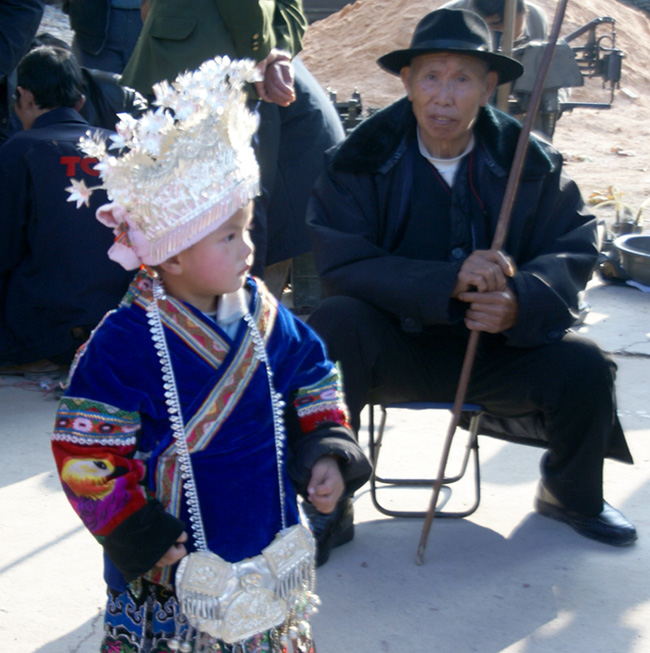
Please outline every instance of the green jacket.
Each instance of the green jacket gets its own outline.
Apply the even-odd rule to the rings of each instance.
[[[205,61],[218,55],[227,55],[233,58],[251,58],[259,61],[265,58],[273,48],[288,50],[293,56],[300,51],[307,22],[302,9],[302,0],[151,0],[151,7],[135,49],[122,75],[121,83],[149,96],[153,85],[162,80],[172,81],[179,73],[196,69]]]

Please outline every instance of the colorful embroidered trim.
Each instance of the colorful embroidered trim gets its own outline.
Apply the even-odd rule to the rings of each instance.
[[[104,403],[80,398],[68,397],[63,397],[59,406],[52,439],[73,442],[79,444],[100,445],[133,445],[136,441],[136,435],[140,428],[140,419],[137,412],[124,411]]]
[[[302,388],[296,396],[293,402],[299,418],[303,432],[308,433],[313,431],[322,423],[333,422],[349,426],[349,416],[339,376],[335,367],[327,376],[311,386]]]

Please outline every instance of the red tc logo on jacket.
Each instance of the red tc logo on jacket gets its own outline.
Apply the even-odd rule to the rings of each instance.
[[[92,176],[99,176],[99,171],[94,170],[93,167],[98,161],[98,159],[93,157],[67,156],[62,156],[60,159],[60,163],[66,167],[66,176],[71,177],[75,176],[77,165],[80,164],[81,170],[86,173]]]

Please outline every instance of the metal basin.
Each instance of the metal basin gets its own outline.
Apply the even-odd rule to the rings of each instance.
[[[618,252],[623,269],[633,280],[650,287],[650,235],[626,234],[615,239],[613,244],[616,251]]]

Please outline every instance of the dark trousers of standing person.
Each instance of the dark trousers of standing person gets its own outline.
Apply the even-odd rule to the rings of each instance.
[[[103,47],[97,52],[91,52],[82,48],[77,37],[73,38],[72,47],[74,54],[81,65],[87,68],[101,70],[121,74],[132,54],[142,29],[142,22],[140,9],[124,9],[112,7]]]
[[[256,200],[252,237],[255,248],[255,259],[252,274],[263,277],[274,296],[279,297],[285,284],[293,258],[311,250],[311,241],[306,224],[306,208],[312,186],[325,167],[325,151],[343,139],[345,134],[336,109],[318,82],[296,56],[294,62],[296,100],[285,108],[263,102],[259,103],[260,126],[258,130],[256,148],[261,175],[262,195]]]
[[[480,338],[466,400],[483,406],[489,414],[507,418],[535,415],[540,418],[548,451],[542,461],[542,476],[546,487],[567,508],[588,515],[597,515],[603,508],[603,460],[614,446],[616,458],[632,463],[617,416],[614,386],[616,364],[594,343],[571,332],[556,342],[533,348],[508,347],[503,336],[482,333]],[[341,363],[344,388],[353,426],[358,433],[361,409],[372,399],[373,403],[396,401],[454,401],[467,344],[468,331],[462,326],[431,326],[416,334],[404,333],[397,319],[357,299],[341,296],[326,298],[309,317],[309,324],[324,339],[330,358]]]

